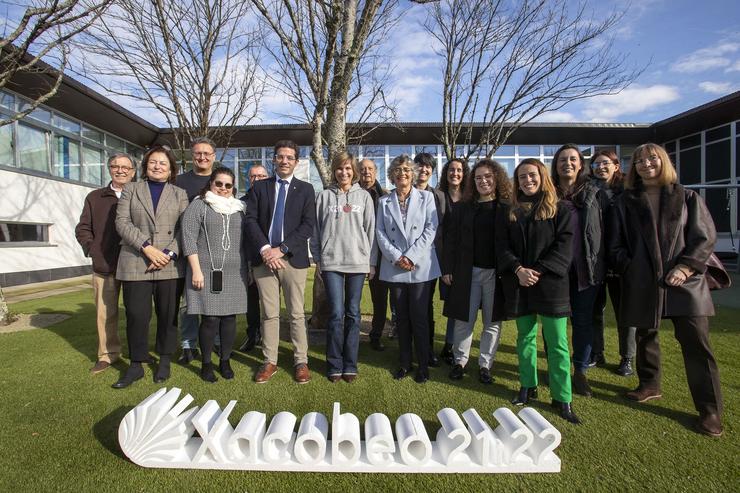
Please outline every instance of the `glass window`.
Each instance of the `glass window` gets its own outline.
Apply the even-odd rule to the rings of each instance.
[[[540,146],[536,145],[518,145],[518,155],[520,156],[535,157],[539,158],[540,154]]]
[[[17,127],[17,140],[19,159],[19,167],[27,169],[40,171],[44,173],[49,173],[49,150],[46,137],[47,133],[42,130],[19,123]]]
[[[463,145],[457,145],[459,146],[455,146],[455,148],[454,153],[455,157],[460,157],[465,156],[465,155],[467,151],[467,146]]]
[[[392,159],[402,154],[406,154],[410,156],[412,155],[413,147],[411,146],[406,146],[392,145],[388,147],[388,153],[390,158]],[[436,157],[436,153],[431,154]]]
[[[116,151],[125,152],[125,145],[124,141],[106,133],[106,145],[116,150]]]
[[[707,189],[705,193],[705,199],[706,205],[711,215],[717,231],[720,232],[730,232],[731,217],[731,213],[728,201],[727,189]]]
[[[429,153],[435,156],[437,155],[437,146],[435,145],[420,145],[422,146],[416,145],[418,146],[414,146],[414,152],[415,154],[419,154],[425,152]]]
[[[13,125],[0,126],[0,165],[15,166],[15,161],[13,143]]]
[[[72,133],[79,134],[81,127],[79,123],[68,119],[61,116],[57,114],[54,114],[53,121],[54,126],[61,129]]]
[[[15,96],[11,94],[4,91],[0,91],[0,105],[15,112]]]
[[[724,138],[729,138],[731,131],[730,125],[726,125],[721,127],[706,131],[705,141],[710,142]]]
[[[62,177],[68,179],[77,180],[81,180],[80,172],[81,168],[80,161],[80,143],[65,136],[60,135],[56,135],[54,139],[55,141],[54,145],[55,157],[52,172],[54,176]]]
[[[544,145],[543,148],[543,152],[544,156],[553,156],[560,147],[559,145]]]
[[[366,145],[362,147],[362,157],[372,159],[376,166],[377,170],[377,179],[382,186],[390,185],[390,182],[387,180],[386,171],[385,146],[378,146]],[[394,155],[390,158],[393,159]]]
[[[100,144],[104,144],[103,137],[103,133],[97,130],[88,127],[82,126],[82,136],[92,140]]]
[[[252,167],[262,165],[261,161],[249,160],[240,160],[238,164],[238,191],[246,192],[249,188],[249,183],[248,179],[249,171]]]
[[[582,153],[586,159],[590,159],[590,158],[593,154],[592,146],[579,146],[580,149]]]
[[[515,162],[514,158],[495,158],[495,162],[496,161],[507,170],[507,173],[510,177],[513,176],[514,171],[515,167]]]
[[[671,153],[676,151],[676,141],[670,141],[665,143],[665,148],[667,152]]]
[[[681,163],[680,168],[680,183],[685,184],[696,184],[701,182],[701,148],[695,148],[690,150],[680,152],[680,159]]]
[[[48,234],[49,224],[34,224],[20,223],[0,222],[0,244],[7,243],[34,242],[48,242]]]
[[[497,148],[494,154],[494,156],[514,156],[515,152],[515,146],[511,145],[502,145]]]
[[[253,148],[238,148],[238,158],[241,160],[257,160],[262,161],[262,148],[258,147]]]
[[[105,164],[105,158],[102,151],[91,147],[84,147],[83,152],[83,161],[84,165],[83,170],[83,176],[82,180],[87,183],[98,185],[103,184],[103,171]]]
[[[222,166],[228,168],[232,170],[236,169],[237,155],[237,149],[216,149],[216,162],[214,162],[214,167]]]
[[[309,180],[314,189],[317,194],[324,190],[324,186],[322,181],[318,170],[312,161],[310,168],[309,169]]]
[[[358,158],[359,154],[359,146],[355,145],[352,145],[347,147],[347,152],[349,153],[356,158]]]
[[[705,182],[711,182],[721,180],[730,180],[732,171],[731,152],[731,141],[730,139],[714,143],[706,146],[705,171]]]
[[[51,112],[43,109],[37,108],[30,113],[29,116],[30,117],[40,121],[48,124],[51,123]]]
[[[679,140],[681,150],[687,149],[691,147],[699,146],[701,143],[701,134],[697,134],[682,138]]]

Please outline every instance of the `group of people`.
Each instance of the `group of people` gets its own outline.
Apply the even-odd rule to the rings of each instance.
[[[277,372],[281,290],[289,319],[295,382],[310,381],[304,295],[310,252],[325,289],[329,315],[326,325],[326,377],[332,382],[356,380],[360,334],[360,303],[365,279],[369,280],[374,313],[370,341],[373,350],[385,350],[381,338],[390,293],[400,357],[393,377],[400,380],[413,372],[416,383],[428,381],[430,368],[444,358],[451,366],[449,379],[464,379],[479,310],[482,320],[477,378],[489,385],[504,319],[516,320],[520,388],[511,403],[521,406],[538,397],[536,338],[540,321],[546,349],[552,405],[567,422],[580,423],[572,407],[572,394],[592,395],[586,371],[604,362],[604,311],[608,287],[618,326],[620,361],[617,374],[631,376],[635,357],[639,386],[625,396],[638,403],[661,397],[658,329],[661,319],[671,318],[682,350],[689,386],[698,414],[697,431],[714,436],[722,434],[722,400],[717,366],[709,344],[707,317],[714,313],[704,272],[716,238],[712,220],[700,196],[678,184],[675,169],[663,147],[650,143],[637,147],[625,177],[613,151],[597,151],[588,164],[577,145],[565,144],[555,153],[550,171],[539,159],[522,159],[511,180],[502,166],[492,159],[481,159],[470,168],[464,159],[452,159],[443,166],[438,189],[430,185],[437,159],[426,153],[396,156],[387,170],[392,192],[378,184],[374,162],[341,152],[331,160],[330,185],[317,196],[310,184],[293,176],[299,155],[295,142],[281,139],[274,147],[274,178],[259,166],[250,168],[250,192],[238,200],[234,172],[224,167],[213,168],[216,145],[205,137],[192,142],[194,170],[180,175],[173,152],[166,146],[154,146],[142,157],[140,181],[132,182],[135,162],[128,156],[116,153],[109,161],[112,183],[88,195],[76,235],[93,264],[100,347],[94,373],[104,370],[122,354],[116,327],[118,294],[122,286],[131,364],[113,388],[125,388],[144,376],[143,364],[150,361],[147,341],[152,301],[157,315],[156,352],[160,357],[153,381],[164,382],[170,375],[171,356],[176,352],[179,303],[184,291],[180,362],[186,364],[201,355],[201,379],[217,381],[211,353],[219,355],[218,373],[227,380],[235,376],[229,362],[236,338],[236,314],[248,313],[248,336],[241,350],[250,350],[261,341],[263,361],[253,380],[264,384]],[[447,321],[444,347],[438,357],[433,348],[435,330],[433,308],[437,279]],[[567,319],[571,319],[572,337],[568,340]]]

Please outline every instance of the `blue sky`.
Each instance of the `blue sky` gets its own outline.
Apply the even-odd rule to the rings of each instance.
[[[648,64],[647,68],[629,88],[617,95],[596,97],[572,103],[556,112],[543,115],[537,120],[545,122],[622,122],[649,123],[664,119],[731,93],[740,89],[740,2],[725,0],[691,1],[684,0],[635,0],[629,8],[629,13],[617,29],[614,48],[627,55],[630,63],[639,68]],[[404,40],[413,42],[396,44],[393,60],[409,75],[398,78],[396,89],[400,97],[399,116],[400,121],[441,121],[440,83],[430,61],[432,53],[418,22],[421,13],[414,7],[408,14],[410,19],[405,24]],[[605,11],[610,7],[623,8],[627,2],[617,0],[592,3]],[[424,67],[431,69],[424,75]]]
[[[740,2],[736,0],[632,0],[628,15],[620,24],[615,36],[614,49],[627,55],[632,66],[648,66],[639,78],[620,94],[577,101],[555,112],[546,114],[537,119],[543,122],[619,122],[649,123],[664,119],[736,91],[740,90]],[[388,63],[393,69],[388,94],[398,102],[398,121],[441,121],[441,87],[439,62],[432,50],[432,42],[422,26],[425,15],[425,7],[401,1],[406,10],[403,19],[388,38],[385,48],[389,56]],[[256,123],[293,122],[285,114],[299,115],[297,108],[276,90],[268,90],[264,96]],[[165,125],[163,118],[154,110],[109,94],[105,89],[106,81],[80,80],[156,125]],[[625,8],[628,0],[591,0],[590,5],[605,13],[614,8]],[[6,9],[14,2],[2,2]]]

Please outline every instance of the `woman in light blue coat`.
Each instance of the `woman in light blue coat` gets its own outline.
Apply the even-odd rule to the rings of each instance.
[[[416,382],[423,383],[429,379],[428,365],[429,351],[428,328],[428,302],[432,281],[441,275],[434,245],[434,241],[438,224],[435,202],[432,193],[414,188],[416,165],[408,155],[401,155],[393,160],[388,170],[389,178],[397,188],[379,200],[376,221],[377,242],[383,257],[379,267],[380,280],[389,283],[392,298],[395,302],[397,313],[397,330],[400,352],[400,368],[393,374],[396,379],[404,378],[411,369],[413,338],[418,365],[415,377]]]

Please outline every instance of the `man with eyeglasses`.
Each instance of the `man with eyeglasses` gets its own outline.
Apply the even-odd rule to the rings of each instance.
[[[243,344],[239,347],[239,351],[244,352],[248,352],[261,343],[261,326],[259,300],[259,293],[250,264],[248,276],[247,301],[247,311],[246,315],[247,323],[247,337]],[[248,172],[248,179],[250,190],[254,186],[255,182],[270,178],[266,168],[260,165],[252,165]],[[249,190],[240,199],[247,204],[250,191]]]
[[[118,333],[118,308],[121,283],[114,277],[119,256],[121,239],[116,230],[115,221],[118,201],[125,185],[131,181],[135,174],[133,159],[127,154],[119,153],[111,156],[107,162],[111,180],[107,186],[91,192],[87,195],[79,221],[75,229],[76,238],[86,256],[91,257],[93,270],[92,281],[96,310],[96,322],[98,334],[98,351],[96,364],[91,369],[92,374],[103,372],[120,357],[121,345]]]
[[[273,161],[276,176],[265,180],[255,182],[248,196],[245,224],[246,231],[250,242],[249,256],[260,295],[262,315],[262,348],[264,362],[255,376],[255,383],[266,383],[277,370],[280,312],[280,290],[284,293],[286,309],[290,318],[290,334],[294,349],[294,380],[301,385],[310,381],[307,350],[308,344],[304,308],[304,294],[307,271],[309,266],[308,245],[316,221],[315,202],[315,193],[312,185],[296,178],[293,173],[298,163],[298,146],[290,140],[281,140],[275,144]]]
[[[190,171],[177,176],[175,184],[186,191],[190,203],[208,183],[212,172],[216,154],[216,145],[212,140],[206,137],[199,137],[192,141],[191,148],[193,167]],[[186,315],[186,303],[181,303],[181,310],[180,314],[181,324],[182,353],[177,363],[186,365],[200,356],[197,347],[197,343],[199,324],[199,315]]]

